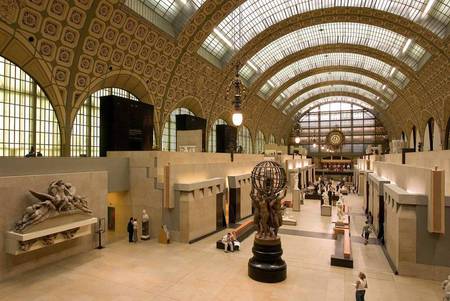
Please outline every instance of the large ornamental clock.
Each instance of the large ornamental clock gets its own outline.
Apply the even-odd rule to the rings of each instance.
[[[327,136],[326,139],[327,144],[336,149],[341,147],[341,146],[344,142],[345,138],[344,134],[339,130],[335,129],[331,131],[330,131]]]

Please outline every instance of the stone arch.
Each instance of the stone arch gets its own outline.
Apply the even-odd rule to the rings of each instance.
[[[35,38],[31,33],[27,38],[20,32],[15,32],[11,31],[7,32],[5,27],[0,27],[0,55],[13,63],[30,76],[40,87],[47,97],[55,113],[57,119],[60,132],[61,150],[63,150],[66,143],[71,143],[66,141],[66,134],[67,130],[65,126],[65,103],[64,98],[66,95],[65,89],[57,85],[55,79],[53,78],[51,66],[45,61],[37,50],[37,42]]]
[[[371,100],[364,97],[358,94],[351,93],[345,92],[333,92],[331,93],[325,93],[317,95],[304,101],[300,104],[296,106],[288,116],[287,120],[291,120],[298,111],[300,109],[304,106],[316,100],[329,96],[349,96],[354,98],[359,99],[372,106],[375,108],[375,112],[386,112],[385,117],[381,117],[382,115],[379,116],[383,124],[387,128],[393,126],[392,117],[388,112],[383,110],[379,105],[375,103]]]
[[[290,103],[298,97],[316,88],[337,85],[345,85],[347,86],[360,88],[376,95],[381,99],[385,100],[383,95],[376,90],[365,85],[360,84],[358,83],[346,81],[329,81],[325,82],[321,82],[307,87],[301,90],[294,94],[286,100],[284,104],[280,107],[280,111],[287,107]],[[385,101],[385,103],[389,104],[389,101]]]
[[[443,149],[448,150],[450,150],[450,117],[449,115],[447,122],[445,132],[445,137],[444,142],[445,140],[445,144],[443,148]]]

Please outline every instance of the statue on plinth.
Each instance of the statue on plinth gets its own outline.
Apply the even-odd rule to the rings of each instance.
[[[322,194],[322,195],[323,204],[321,205],[330,205],[330,204],[328,196],[328,192],[324,190]]]
[[[341,199],[339,199],[336,203],[337,210],[337,214],[338,222],[342,223],[344,220],[344,214],[345,216],[344,209],[344,205]]]
[[[143,209],[142,214],[142,231],[141,240],[146,240],[150,239],[149,224],[149,217],[145,209]]]
[[[263,161],[255,166],[251,174],[252,188],[250,196],[255,210],[254,220],[257,230],[255,237],[253,251],[254,256],[249,260],[248,267],[248,274],[252,279],[263,282],[278,282],[283,281],[286,277],[286,264],[281,258],[282,253],[281,242],[278,233],[279,228],[282,224],[282,219],[283,213],[281,203],[282,199],[286,196],[286,174],[283,168],[277,163],[273,161]]]

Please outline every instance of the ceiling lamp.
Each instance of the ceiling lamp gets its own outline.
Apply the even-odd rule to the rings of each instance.
[[[294,138],[294,143],[296,144],[300,144],[301,138],[300,139],[301,134],[300,119],[298,115],[297,117],[296,115],[295,122],[294,126],[292,130],[292,135]]]
[[[312,145],[314,149],[315,148],[317,147],[316,139],[316,137],[315,133],[316,133],[314,129],[313,134],[313,142],[312,140],[313,143]]]
[[[240,77],[239,71],[240,69],[240,63],[238,60],[235,65],[235,72],[234,79],[230,83],[227,88],[226,92],[225,99],[229,101],[231,97],[231,101],[233,108],[232,121],[234,126],[238,126],[242,125],[243,121],[243,115],[241,109],[241,105],[246,95],[246,90],[244,85]],[[241,37],[241,13],[239,7],[238,32],[238,39],[235,43],[234,48],[239,49],[242,44]],[[234,94],[233,96],[230,96],[230,92]]]
[[[243,121],[243,116],[241,110],[241,105],[242,101],[246,94],[246,91],[239,74],[240,66],[239,61],[235,67],[235,76],[233,80],[232,80],[227,88],[226,93],[226,100],[230,99],[230,94],[232,90],[234,95],[233,95],[231,100],[233,108],[232,121],[235,126],[240,126]]]

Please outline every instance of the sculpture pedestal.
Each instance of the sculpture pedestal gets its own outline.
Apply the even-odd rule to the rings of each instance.
[[[300,190],[296,189],[295,188],[292,192],[293,212],[294,211],[300,211]]]
[[[143,221],[142,224],[142,231],[141,240],[148,240],[150,239],[149,230],[149,221]]]
[[[248,262],[248,274],[250,278],[257,281],[267,283],[273,283],[280,282],[286,279],[287,273],[287,266],[285,262],[281,257],[283,253],[281,246],[281,240],[278,238],[274,240],[263,240],[255,237],[254,244],[252,251],[254,255]]]
[[[332,216],[332,207],[329,205],[322,205],[321,208],[321,216]]]

